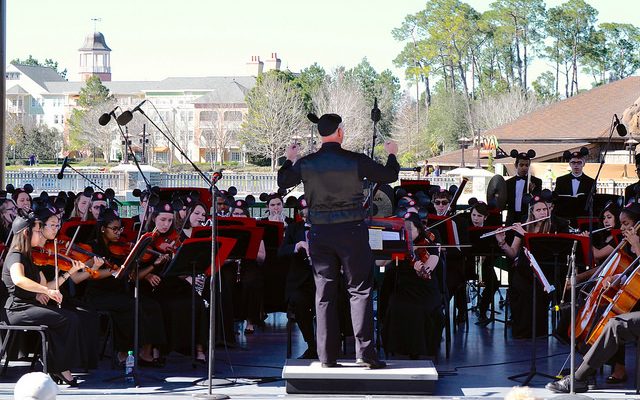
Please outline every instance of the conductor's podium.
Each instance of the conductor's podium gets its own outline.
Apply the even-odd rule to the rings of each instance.
[[[290,394],[397,394],[419,395],[432,394],[438,379],[438,374],[432,362],[427,360],[386,360],[387,367],[383,369],[370,370],[356,365],[354,360],[338,360],[342,367],[330,368],[322,368],[320,362],[316,360],[310,360],[288,359],[284,367],[282,376],[286,381],[286,392]]]

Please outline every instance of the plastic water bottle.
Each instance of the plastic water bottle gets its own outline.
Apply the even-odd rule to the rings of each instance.
[[[135,382],[133,372],[134,368],[135,360],[134,361],[133,351],[128,351],[128,354],[125,363],[125,380],[127,384],[134,384]]]

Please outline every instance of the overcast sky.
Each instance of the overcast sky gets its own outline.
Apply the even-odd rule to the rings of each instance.
[[[58,61],[62,69],[68,68],[68,80],[78,80],[78,53],[85,36],[94,30],[93,18],[100,18],[96,29],[103,33],[111,50],[112,80],[157,80],[172,76],[199,76],[246,75],[245,64],[253,54],[264,60],[277,51],[284,67],[296,72],[316,62],[329,71],[340,65],[352,67],[366,56],[377,71],[389,68],[403,81],[403,71],[394,67],[392,61],[404,45],[391,37],[391,30],[400,25],[406,15],[423,9],[426,2],[422,0],[258,0],[223,1],[219,0],[112,0],[106,1],[84,0],[7,0],[7,61],[17,58],[25,58],[30,54],[39,59],[51,58]],[[640,14],[637,0],[588,0],[599,12],[599,22],[624,22],[640,26]],[[490,0],[469,0],[470,4],[479,11],[487,10]],[[545,68],[540,60],[534,67],[533,76]],[[556,6],[563,1],[547,0],[548,6]]]

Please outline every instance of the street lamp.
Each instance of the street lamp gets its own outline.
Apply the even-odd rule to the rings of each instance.
[[[461,137],[458,141],[459,144],[462,151],[461,154],[461,167],[465,167],[464,151],[468,146],[471,141],[472,140],[466,137]]]

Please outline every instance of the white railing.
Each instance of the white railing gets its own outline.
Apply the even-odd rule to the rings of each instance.
[[[46,191],[50,193],[56,193],[60,191],[66,191],[81,192],[86,187],[91,185],[88,181],[81,176],[68,170],[65,173],[63,179],[57,179],[57,172],[36,170],[34,171],[23,170],[21,171],[7,171],[5,175],[6,184],[11,184],[15,187],[22,187],[26,184],[31,184],[36,195],[42,191]],[[94,182],[103,189],[112,188],[118,193],[124,192],[126,188],[126,182],[127,176],[123,173],[101,172],[88,172],[82,171],[85,176]]]

